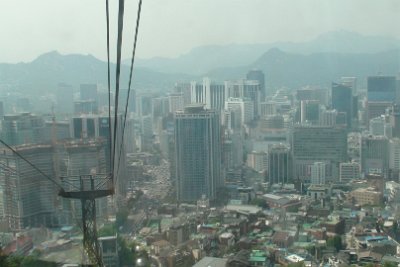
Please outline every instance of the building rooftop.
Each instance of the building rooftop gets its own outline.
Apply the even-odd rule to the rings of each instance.
[[[202,259],[194,265],[192,266],[195,267],[225,267],[226,265],[227,259],[212,257],[205,257]]]

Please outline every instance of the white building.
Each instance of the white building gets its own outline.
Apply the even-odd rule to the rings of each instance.
[[[322,162],[314,162],[313,166],[312,164],[311,167],[311,184],[325,184],[326,180],[326,163]]]
[[[240,110],[240,120],[242,124],[246,124],[254,119],[254,106],[253,102],[248,99],[236,98],[228,98],[228,99],[225,103],[225,109],[228,110]]]
[[[265,152],[261,152],[253,151],[250,153],[248,153],[247,158],[247,166],[253,169],[258,172],[262,172],[266,170],[268,167],[268,160],[267,153]]]

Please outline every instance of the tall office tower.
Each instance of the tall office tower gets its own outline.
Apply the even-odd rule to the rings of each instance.
[[[353,100],[352,108],[353,110],[352,119],[358,119],[358,101],[359,97],[358,97],[357,78],[355,77],[341,77],[340,83],[343,85],[348,87],[351,88],[352,94],[352,102]]]
[[[319,101],[315,100],[304,100],[300,102],[300,120],[301,124],[306,124],[317,125],[319,124],[320,116],[320,105]]]
[[[176,93],[181,93],[183,97],[184,105],[185,106],[190,104],[191,102],[191,83],[185,82],[179,82],[175,84],[174,91]]]
[[[96,102],[97,103],[98,103],[98,99],[97,84],[81,84],[80,87],[80,100],[91,100]]]
[[[53,227],[58,225],[56,213],[58,209],[58,196],[57,198],[58,188],[52,182],[47,179],[14,153],[7,149],[2,149],[0,155],[0,160],[2,167],[0,174],[0,189],[2,197],[0,200],[0,209],[3,210],[3,219],[11,231],[18,231],[27,227],[39,227],[44,226],[49,227]],[[53,158],[53,147],[50,145],[24,145],[15,147],[15,150],[36,166],[47,175],[56,179],[55,165]]]
[[[226,90],[224,84],[220,84],[212,82],[209,78],[204,78],[202,84],[200,84],[194,81],[191,84],[191,103],[200,103],[205,104],[205,109],[214,109],[219,111],[223,110],[225,102],[228,96],[226,93]]]
[[[340,163],[340,182],[344,182],[345,183],[350,182],[353,180],[359,179],[360,177],[360,164],[356,162],[342,162],[344,163]]]
[[[249,99],[253,102],[254,106],[254,115],[257,119],[260,115],[260,110],[259,112],[261,100],[260,83],[257,81],[253,80],[249,80],[241,79],[243,80],[231,81],[226,81],[225,84],[225,88],[227,97],[240,98],[245,99],[245,98]]]
[[[336,110],[328,110],[323,106],[322,108],[321,106],[320,120],[319,125],[324,126],[335,126],[336,124],[338,113]]]
[[[250,99],[232,98],[228,98],[226,102],[225,103],[225,109],[228,110],[240,110],[240,120],[242,125],[243,125],[250,122],[255,119],[254,118],[254,104]]]
[[[328,106],[329,102],[329,97],[328,90],[324,89],[310,88],[305,88],[301,89],[296,90],[296,98],[298,101],[307,100],[315,100],[319,101],[321,105],[323,105]]]
[[[270,146],[268,150],[268,179],[270,184],[276,184],[281,183],[283,184],[291,182],[293,178],[292,175],[292,161],[291,156],[290,149],[287,145],[281,144],[275,144]]]
[[[80,100],[78,101],[74,101],[74,113],[75,115],[84,114],[96,114],[99,112],[98,103],[94,100]]]
[[[396,90],[397,86],[396,81],[396,76],[370,76],[367,80],[367,94],[368,102],[391,102],[393,103],[396,99]]]
[[[277,103],[275,102],[270,101],[268,102],[264,102],[260,103],[260,117],[264,117],[272,115],[275,115],[277,112]]]
[[[384,136],[372,136],[362,136],[361,141],[361,167],[363,172],[367,174],[371,173],[376,174],[387,175],[389,164],[389,156],[388,139]]]
[[[357,78],[355,77],[341,77],[340,82],[343,85],[347,87],[351,88],[352,94],[354,96],[358,95],[357,94]]]
[[[29,113],[20,113],[22,114],[8,115],[4,116],[2,123],[2,129],[1,133],[2,139],[8,144],[13,146],[25,144],[34,144],[46,141],[45,140],[45,127],[43,117],[39,116]]]
[[[168,114],[169,112],[169,98],[167,97],[158,97],[152,99],[152,114],[153,118],[162,117]],[[147,115],[143,115],[141,116],[145,116]]]
[[[252,169],[257,172],[262,173],[267,170],[268,166],[268,154],[264,151],[251,151],[251,152],[247,154],[247,158],[246,163],[247,167],[251,168]]]
[[[105,149],[107,144],[104,139],[98,138],[100,139],[75,140],[71,141],[66,141],[63,145],[65,152],[61,154],[61,159],[65,165],[61,167],[61,176],[71,177],[83,175],[98,174],[107,174],[106,157]],[[75,214],[78,219],[81,215],[81,202],[76,200],[64,200],[63,201],[65,208]],[[107,198],[96,199],[96,217],[105,217],[107,214]],[[118,195],[121,189],[120,187],[121,177],[118,177],[118,181],[116,184],[116,189]],[[67,203],[72,205],[68,207]]]
[[[153,103],[152,98],[153,100],[153,96],[150,94],[138,94],[136,98],[136,113],[140,116],[144,116],[149,115],[151,114],[153,109],[152,107]]]
[[[346,86],[341,84],[333,83],[332,84],[331,92],[332,98],[332,108],[335,109],[339,112],[345,112],[346,116],[346,123],[348,128],[352,128],[353,108],[353,100],[352,91],[351,87]]]
[[[378,117],[387,113],[387,110],[391,110],[389,109],[393,106],[392,102],[372,102],[368,101],[367,106],[367,119],[368,123],[371,119]]]
[[[397,172],[397,174],[400,170],[400,139],[398,138],[394,138],[389,141],[389,168],[392,170]]]
[[[380,116],[370,120],[369,125],[369,131],[371,135],[373,135],[378,136],[378,135],[382,136],[386,136],[385,132],[386,124],[387,124],[384,116]]]
[[[170,113],[174,113],[179,110],[183,110],[183,109],[185,105],[184,94],[182,93],[171,93],[168,95],[169,107],[169,111]]]
[[[110,173],[112,168],[111,164],[111,160],[112,150],[110,150],[111,147],[109,135],[110,136],[109,120],[108,115],[84,115],[71,118],[70,125],[70,134],[71,138],[76,139],[89,140],[96,139],[103,139],[106,143],[104,146],[104,150],[106,162],[106,173]],[[121,147],[121,137],[117,134],[116,147],[116,152],[119,158],[120,147],[122,149],[121,154],[121,163],[119,163],[121,171],[121,177],[124,177],[126,168],[125,163],[125,148],[131,144],[133,136],[129,136],[130,131],[125,133],[124,141],[124,145]],[[122,132],[123,117],[121,113],[118,117],[117,132]],[[112,116],[110,126],[111,124],[111,136],[113,136],[114,122],[114,118]],[[118,159],[115,159],[116,164],[118,164]],[[122,179],[122,181],[126,178]]]
[[[225,134],[223,146],[223,153],[222,158],[223,166],[227,171],[239,168],[243,165],[243,139],[242,135],[238,132],[229,131],[225,133]]]
[[[392,136],[398,138],[400,138],[400,105],[395,104],[390,110],[389,114],[389,120],[392,127]]]
[[[184,112],[180,111],[175,114],[175,144],[177,188],[177,197],[179,201],[188,202],[193,202],[199,200],[204,194],[211,200],[216,199],[216,192],[217,188],[223,185],[221,173],[221,144],[220,119],[217,111],[211,110],[205,110],[202,105],[192,105],[185,108]]]
[[[326,182],[326,163],[324,162],[314,162],[311,166],[311,184],[325,184]]]
[[[0,120],[2,120],[5,114],[4,103],[3,101],[0,101]]]
[[[293,159],[294,177],[303,180],[307,179],[311,176],[310,167],[314,162],[323,162],[327,163],[326,169],[327,179],[337,179],[339,176],[339,162],[347,162],[347,135],[345,129],[333,127],[313,126],[298,126],[293,129],[291,141]]]
[[[259,121],[259,124],[262,129],[268,129],[272,130],[273,129],[283,129],[285,128],[284,117],[283,115],[273,115],[264,118]]]
[[[57,103],[56,109],[57,113],[68,114],[72,114],[74,106],[73,91],[72,85],[71,85],[64,83],[59,83],[57,89],[56,97]]]
[[[257,80],[260,86],[260,101],[263,102],[268,94],[266,90],[265,83],[265,77],[264,73],[260,70],[256,70],[252,70],[247,73],[246,78],[248,80]]]

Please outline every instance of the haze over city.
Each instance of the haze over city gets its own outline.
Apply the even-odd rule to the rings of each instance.
[[[376,1],[372,0],[358,0],[350,1],[344,0],[330,1],[308,0],[267,0],[234,1],[228,0],[183,1],[177,0],[151,0],[146,2],[142,14],[140,38],[137,54],[138,58],[149,58],[158,56],[175,57],[188,52],[195,47],[205,45],[268,43],[287,41],[294,42],[302,42],[309,41],[326,32],[344,30],[364,34],[400,38],[399,23],[400,2],[393,0]],[[14,0],[12,1],[3,1],[0,16],[2,42],[0,44],[0,62],[14,63],[22,61],[29,61],[46,52],[56,50],[64,54],[76,53],[83,54],[91,54],[102,60],[106,60],[105,39],[105,4],[101,1],[89,0],[81,1],[77,0],[63,1],[42,0],[38,2],[27,0]],[[137,1],[126,1],[124,35],[123,58],[129,58],[132,45]],[[112,40],[116,40],[116,32],[117,0],[110,0],[110,7]],[[116,42],[110,43],[114,52]],[[111,58],[115,62],[115,52]]]
[[[0,11],[0,239],[0,267],[73,267],[84,266],[119,267],[323,267],[400,267],[400,64],[400,1],[338,0],[333,1],[311,0],[83,0],[55,1],[3,0]]]

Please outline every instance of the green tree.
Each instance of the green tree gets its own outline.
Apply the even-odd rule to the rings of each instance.
[[[383,267],[395,267],[399,266],[395,263],[386,261],[385,263],[384,261]]]
[[[338,251],[342,249],[343,249],[343,245],[341,236],[340,235],[336,235],[336,236],[329,238],[328,238],[327,242],[327,246],[329,247],[333,247]]]
[[[298,263],[293,263],[286,265],[289,267],[304,267],[305,266],[304,262],[300,262]]]

